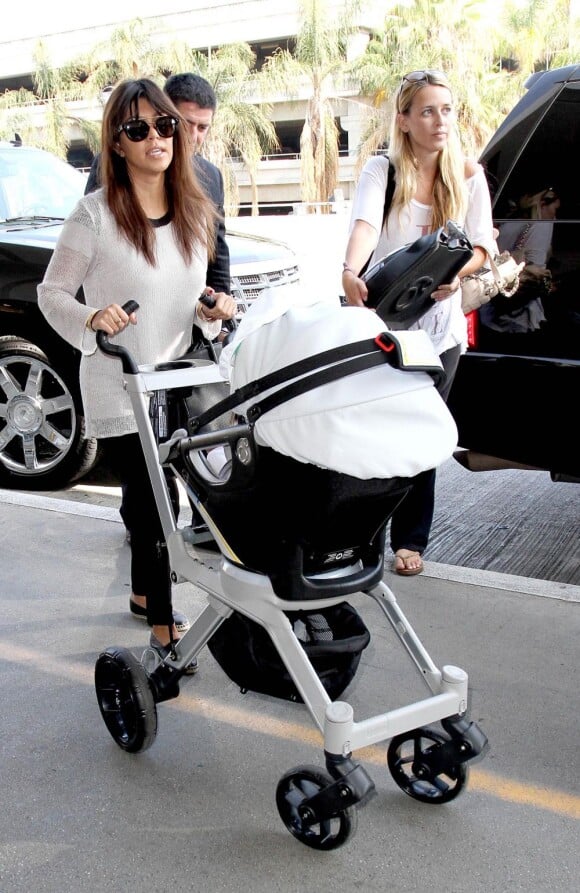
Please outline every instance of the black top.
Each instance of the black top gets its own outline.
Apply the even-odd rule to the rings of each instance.
[[[160,218],[153,219],[149,218],[149,222],[151,223],[154,228],[159,228],[164,226],[170,223],[172,219],[172,213],[173,212],[169,211]]]

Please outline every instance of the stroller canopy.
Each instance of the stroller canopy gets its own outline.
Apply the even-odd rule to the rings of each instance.
[[[364,479],[372,478],[409,477],[440,464],[451,456],[457,445],[457,429],[450,413],[436,390],[433,377],[427,372],[395,368],[385,363],[312,389],[277,406],[259,418],[255,426],[256,441],[294,459]],[[376,314],[365,308],[340,306],[339,301],[306,299],[295,286],[271,289],[254,303],[243,319],[232,342],[222,353],[222,370],[229,378],[233,390],[292,363],[338,346],[376,337],[388,329]],[[441,363],[424,331],[391,333],[401,338],[403,351],[420,352],[423,365],[441,370]],[[251,399],[240,411],[244,412],[253,403]]]

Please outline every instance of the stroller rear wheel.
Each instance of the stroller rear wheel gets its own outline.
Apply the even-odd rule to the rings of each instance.
[[[131,652],[124,648],[110,647],[99,655],[95,667],[95,687],[100,710],[106,726],[116,743],[125,751],[134,753],[146,750],[154,741],[157,730],[157,711],[148,676],[141,664]]]
[[[307,846],[319,850],[330,850],[340,847],[355,833],[357,826],[357,813],[354,807],[348,807],[327,818],[318,818],[306,802],[321,791],[333,784],[333,779],[323,771],[314,766],[301,766],[288,771],[280,780],[277,787],[276,796],[277,807],[282,820],[292,835]]]
[[[454,760],[450,746],[451,738],[429,727],[425,727],[401,734],[392,739],[388,748],[387,759],[389,769],[394,780],[403,791],[413,798],[425,803],[442,804],[454,799],[461,791],[466,783],[468,771],[465,763]]]

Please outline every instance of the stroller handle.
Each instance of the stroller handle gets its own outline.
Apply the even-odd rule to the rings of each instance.
[[[138,373],[138,368],[133,358],[126,348],[121,346],[112,344],[109,340],[109,336],[103,330],[98,330],[96,336],[97,344],[102,351],[108,355],[117,357],[121,360],[124,373],[133,375]],[[139,309],[139,305],[135,300],[130,300],[122,305],[122,309],[129,315]]]
[[[226,345],[233,337],[233,333],[237,327],[237,322],[235,316],[231,319],[226,321],[225,326],[230,330],[222,343],[222,347]],[[205,293],[202,293],[199,298],[200,303],[201,303],[209,309],[215,307],[216,301],[214,297]]]
[[[205,306],[209,309],[213,308],[216,304],[216,300],[213,296],[202,292],[198,300]]]

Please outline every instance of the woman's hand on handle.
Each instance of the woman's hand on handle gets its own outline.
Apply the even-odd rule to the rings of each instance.
[[[237,305],[235,300],[228,294],[221,292],[217,293],[212,289],[208,287],[200,299],[201,309],[201,315],[206,321],[227,320],[233,319],[237,311]]]
[[[342,284],[347,303],[352,306],[366,306],[368,291],[366,285],[359,275],[365,264],[377,247],[378,232],[369,224],[362,220],[357,219],[348,240],[342,274]]]
[[[365,307],[368,295],[367,287],[363,280],[359,277],[350,269],[344,269],[342,276],[342,283],[346,299],[348,305]]]
[[[96,312],[93,316],[90,322],[90,328],[94,331],[100,330],[111,336],[115,335],[121,332],[130,324],[136,325],[137,321],[137,314],[133,311],[128,314],[123,307],[117,304],[111,304],[102,310]]]

